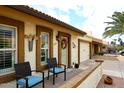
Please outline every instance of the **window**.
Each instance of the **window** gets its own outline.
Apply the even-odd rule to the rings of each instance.
[[[41,62],[42,64],[46,64],[46,61],[49,56],[49,33],[43,32],[41,32]]]
[[[4,25],[1,25],[0,23],[0,74],[3,74],[9,72],[14,71],[14,62],[15,64],[17,59],[16,54],[17,54],[16,51],[17,53],[16,46],[16,40],[17,42],[16,37],[16,29],[17,28],[8,26]]]

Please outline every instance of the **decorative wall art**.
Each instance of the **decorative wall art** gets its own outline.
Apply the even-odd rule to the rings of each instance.
[[[64,37],[63,37],[61,41],[61,45],[62,49],[65,49],[67,46],[68,42],[68,38]]]

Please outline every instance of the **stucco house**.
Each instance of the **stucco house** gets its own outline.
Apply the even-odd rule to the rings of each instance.
[[[106,52],[108,44],[109,43],[100,39],[96,38],[93,37],[92,40],[92,54],[91,55],[93,56],[103,52]]]
[[[93,51],[92,53],[93,48],[91,48],[97,44],[95,43],[100,41],[94,41],[91,36],[86,35],[86,32],[74,27],[59,20],[41,12],[34,9],[28,6],[22,6],[24,5],[20,6],[0,6],[0,82],[4,82],[12,80],[15,78],[14,68],[14,64],[17,63],[22,63],[28,61],[29,61],[31,65],[31,69],[43,70],[47,69],[46,59],[50,57],[56,57],[58,62],[58,63],[62,63],[66,65],[67,67],[71,67],[73,63],[79,63],[84,61],[92,57],[93,53]]]

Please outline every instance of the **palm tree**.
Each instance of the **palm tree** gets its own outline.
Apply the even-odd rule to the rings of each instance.
[[[124,12],[113,12],[115,13],[111,16],[113,17],[107,17],[109,18],[113,20],[114,21],[108,22],[104,22],[108,24],[108,27],[105,28],[105,32],[103,33],[103,37],[106,38],[107,37],[111,37],[117,34],[119,35],[123,35],[124,33]]]

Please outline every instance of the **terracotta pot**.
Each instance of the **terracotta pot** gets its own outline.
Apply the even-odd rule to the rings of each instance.
[[[107,84],[111,85],[113,83],[113,79],[109,76],[106,76],[104,80],[104,83]]]

